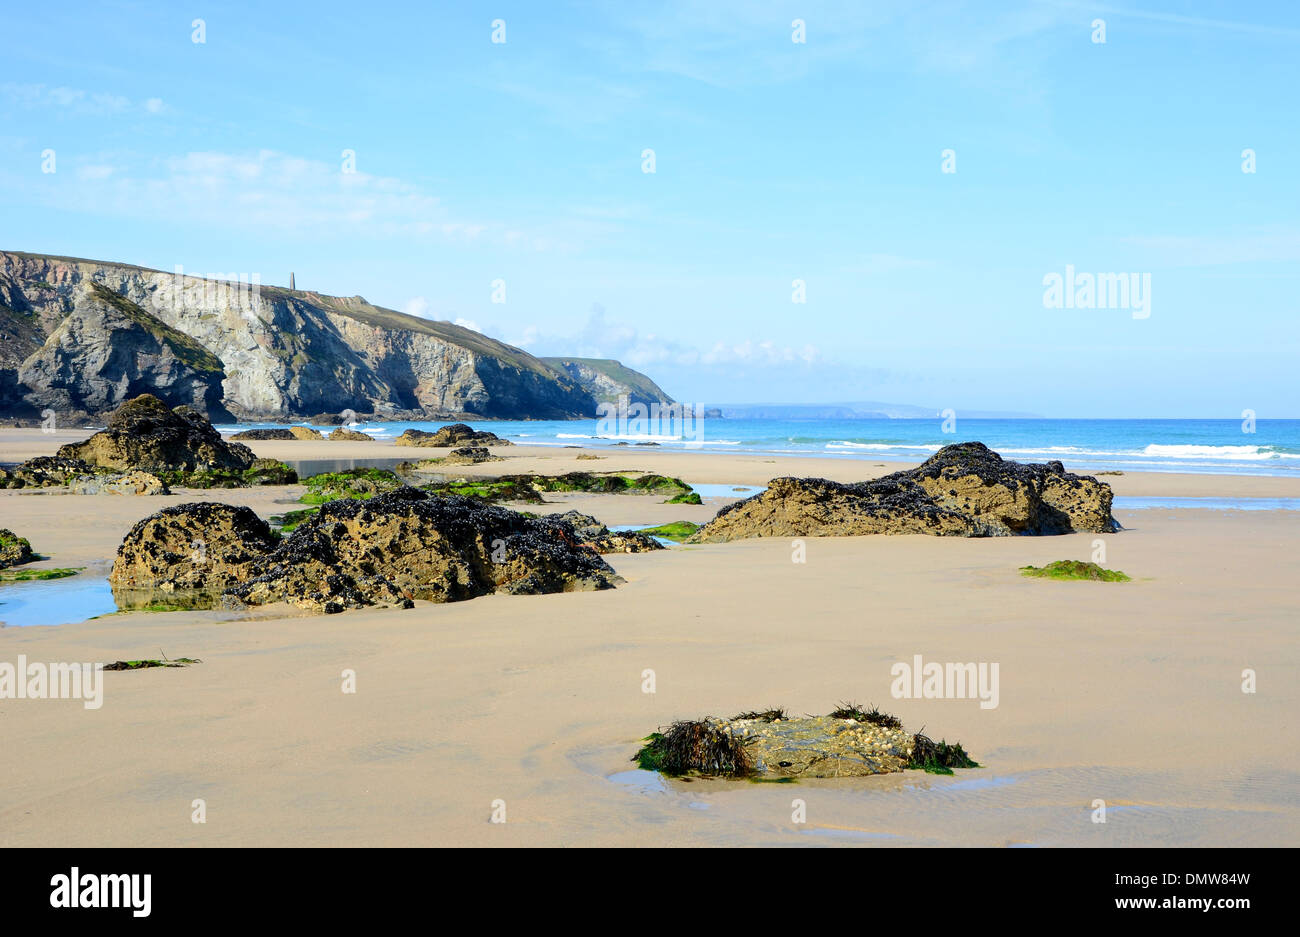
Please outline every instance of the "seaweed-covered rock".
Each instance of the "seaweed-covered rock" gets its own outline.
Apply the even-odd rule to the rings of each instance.
[[[111,578],[115,590],[138,602],[150,593],[220,596],[224,605],[239,606],[286,602],[315,611],[333,612],[370,605],[409,607],[414,599],[438,602],[458,601],[495,592],[530,594],[607,589],[622,581],[598,555],[583,544],[570,524],[549,518],[532,518],[468,498],[450,496],[434,497],[413,488],[403,488],[366,500],[341,499],[327,503],[277,545],[267,525],[247,509],[215,504],[193,504],[165,510],[135,525],[119,550]]]
[[[67,486],[69,493],[92,495],[127,495],[144,496],[167,495],[171,493],[167,484],[157,476],[140,470],[119,474],[97,474],[81,475],[70,480]]]
[[[256,576],[277,541],[266,522],[249,508],[204,501],[166,508],[138,522],[127,534],[117,552],[109,580],[120,608],[140,607],[160,601],[206,608],[216,604],[222,591]]]
[[[18,536],[11,530],[0,528],[0,569],[22,564],[30,561],[35,558],[28,540]]]
[[[720,542],[751,537],[850,536],[869,534],[923,534],[967,537],[1064,534],[1074,532],[1113,532],[1119,528],[1111,515],[1112,493],[1110,486],[1091,477],[1066,473],[1061,463],[1025,464],[1005,460],[978,441],[945,447],[920,466],[862,483],[842,484],[823,479],[777,478],[763,493],[723,508],[690,542]]]
[[[72,479],[95,474],[95,467],[79,459],[45,456],[41,456],[28,460],[10,470],[0,469],[0,488],[53,487],[59,487],[68,484]]]
[[[730,717],[680,721],[651,736],[633,758],[643,768],[677,776],[688,775],[747,777],[762,780],[785,780],[799,778],[861,777],[913,768],[950,775],[953,768],[979,767],[958,744],[937,743],[923,735],[906,732],[897,718],[873,710],[791,718],[779,709],[763,713],[752,712]]]
[[[242,431],[234,434],[230,438],[234,440],[275,441],[291,441],[299,438],[288,428],[259,428]]]
[[[664,549],[663,545],[651,537],[636,531],[613,532],[595,518],[575,510],[550,516],[566,522],[572,526],[582,542],[601,554],[618,553],[638,553]]]
[[[477,446],[466,446],[451,450],[441,461],[447,464],[475,464],[492,461],[502,461],[501,457],[491,455],[490,450],[485,447]]]
[[[442,427],[433,433],[415,429],[407,429],[395,441],[395,445],[438,448],[463,446],[469,444],[480,446],[496,446],[513,445],[510,441],[502,439],[488,431],[475,431],[465,423],[456,423]]]
[[[268,567],[262,575],[230,591],[229,596],[251,606],[284,601],[307,608],[326,611],[369,605],[405,605],[414,599],[438,602],[456,601],[496,592],[531,594],[607,589],[622,581],[607,564],[583,545],[570,525],[546,518],[532,518],[468,498],[452,496],[432,497],[416,489],[404,488],[365,501],[343,500],[329,502],[296,529],[267,559]]]
[[[236,442],[227,442],[202,414],[186,405],[172,409],[152,395],[145,394],[124,403],[109,419],[107,428],[81,443],[68,444],[58,450],[58,457],[82,460],[90,464],[120,471],[138,469],[146,471],[173,470],[193,471],[219,469],[242,471],[250,467],[256,458],[248,447]]]
[[[308,477],[304,482],[308,490],[301,496],[300,501],[307,504],[319,504],[343,498],[364,499],[403,487],[405,483],[393,472],[386,469],[370,468],[355,468],[336,472],[322,473]]]

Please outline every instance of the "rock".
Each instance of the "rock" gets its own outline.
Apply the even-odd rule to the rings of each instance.
[[[434,433],[413,429],[406,429],[395,441],[395,445],[443,448],[448,448],[471,444],[478,446],[495,446],[512,445],[510,441],[501,439],[491,432],[474,430],[464,423],[456,423],[442,427]]]
[[[405,483],[393,472],[385,469],[367,468],[357,468],[311,476],[304,481],[307,491],[300,498],[301,503],[318,504],[343,498],[364,499],[403,487]]]
[[[255,457],[248,447],[236,442],[227,442],[203,415],[185,405],[172,409],[151,394],[144,394],[123,404],[110,418],[106,429],[79,443],[65,445],[57,451],[60,458],[79,459],[91,464],[121,471],[136,469],[155,472],[161,470],[199,471],[217,469],[243,471],[253,464]]]
[[[265,558],[277,545],[268,525],[250,509],[213,502],[183,504],[163,509],[132,526],[118,550],[109,580],[120,608],[140,607],[158,602],[204,608],[216,605],[222,592],[250,579],[264,570]]]
[[[42,456],[27,461],[10,470],[0,469],[0,488],[49,487],[61,487],[74,478],[94,474],[95,467],[79,459]]]
[[[651,537],[636,531],[612,532],[594,517],[573,510],[550,517],[567,522],[572,526],[582,542],[600,554],[619,553],[638,553],[664,549],[663,545]]]
[[[11,530],[0,528],[0,570],[32,561],[36,557],[31,549],[29,541],[14,534]]]
[[[236,607],[285,602],[321,613],[372,605],[409,607],[413,599],[448,603],[496,592],[530,594],[607,589],[622,581],[600,557],[582,544],[570,524],[547,518],[532,518],[468,498],[431,496],[416,489],[404,488],[367,500],[337,500],[324,505],[277,545],[267,525],[248,509],[216,504],[189,504],[165,510],[137,524],[120,546],[110,582],[125,594],[178,593],[211,597],[220,593],[223,604]],[[193,555],[195,542],[204,544],[202,558]]]
[[[152,474],[138,470],[122,474],[83,475],[72,479],[68,485],[69,493],[91,495],[109,494],[114,495],[132,495],[147,496],[172,494],[170,489],[163,480]]]
[[[678,722],[651,737],[633,759],[646,769],[677,775],[745,777],[758,780],[809,778],[861,777],[918,768],[951,775],[953,768],[979,767],[958,744],[936,743],[923,735],[906,732],[896,718],[882,714],[884,722],[861,721],[829,715],[788,718],[781,710],[764,713],[747,713],[732,717]]]
[[[332,441],[374,441],[374,437],[368,435],[345,426],[341,426],[328,435],[328,439]]]
[[[290,426],[288,431],[294,439],[307,441],[324,439],[324,436],[318,431],[309,427],[297,426]]]
[[[236,440],[270,441],[275,440],[291,441],[300,438],[289,429],[279,428],[265,428],[263,429],[252,429],[233,434],[230,438]],[[318,439],[320,434],[316,433]]]
[[[1023,464],[1004,460],[978,441],[945,447],[920,466],[862,483],[842,484],[822,479],[776,478],[765,492],[725,507],[688,541],[694,543],[721,542],[752,537],[851,536],[870,534],[922,534],[969,537],[1061,534],[1075,532],[1109,533],[1119,529],[1111,514],[1112,492],[1110,486],[1091,477],[1066,473],[1061,463]]]
[[[461,447],[450,451],[441,461],[450,464],[475,464],[492,461],[503,461],[502,457],[492,456],[487,447]]]

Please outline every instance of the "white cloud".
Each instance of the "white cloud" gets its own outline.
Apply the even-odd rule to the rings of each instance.
[[[493,223],[452,218],[436,196],[400,179],[361,172],[343,173],[341,164],[307,159],[273,150],[236,153],[203,151],[174,156],[150,157],[137,154],[111,154],[117,168],[109,174],[93,168],[73,175],[73,183],[42,187],[40,198],[63,209],[170,223],[184,217],[188,223],[243,230],[258,228],[308,234],[325,230],[348,230],[354,236],[438,237],[463,243],[483,242],[493,246],[506,244],[507,227]],[[538,250],[545,240],[522,235],[510,242],[523,249]]]
[[[151,114],[160,113],[165,109],[161,98],[151,98],[139,105],[134,104],[129,98],[108,92],[95,92],[59,86],[51,87],[41,84],[7,82],[0,84],[0,98],[13,106],[32,109],[59,109],[81,116],[113,117],[129,113],[138,109]]]

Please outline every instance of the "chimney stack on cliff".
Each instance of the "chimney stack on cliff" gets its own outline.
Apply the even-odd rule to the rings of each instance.
[[[292,272],[290,273],[289,288],[291,291],[295,290],[295,280],[294,273]]]

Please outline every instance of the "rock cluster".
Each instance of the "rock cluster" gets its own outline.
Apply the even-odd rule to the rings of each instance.
[[[153,474],[135,470],[123,473],[116,473],[97,468],[77,459],[44,456],[31,459],[8,470],[0,469],[0,488],[64,488],[71,494],[119,494],[162,495],[171,493],[165,481]]]
[[[690,539],[694,543],[721,542],[751,537],[848,536],[871,534],[921,534],[968,537],[1065,534],[1075,532],[1109,533],[1119,528],[1111,514],[1112,492],[1106,482],[1065,472],[1061,463],[1025,464],[1004,460],[980,442],[946,446],[920,466],[865,482],[846,485],[818,478],[776,478],[764,492],[726,507]]]
[[[340,426],[328,435],[328,439],[332,441],[374,441],[374,437],[367,434],[350,428],[346,426]]]
[[[413,429],[406,429],[395,441],[395,445],[437,448],[447,448],[467,445],[482,446],[495,446],[512,445],[510,441],[502,439],[488,431],[475,431],[465,423],[455,423],[442,427],[434,433]]]
[[[65,445],[58,450],[58,458],[77,459],[93,465],[120,471],[139,469],[148,471],[171,470],[194,471],[224,470],[243,471],[253,466],[255,456],[248,447],[236,442],[227,442],[203,415],[186,405],[172,409],[151,394],[144,394],[122,404],[109,418],[106,429],[79,443]]]
[[[217,602],[234,607],[286,602],[313,611],[333,612],[370,605],[409,607],[413,599],[447,603],[492,593],[531,594],[607,589],[622,581],[564,520],[533,518],[470,498],[431,495],[408,487],[366,499],[330,501],[277,544],[267,524],[247,509],[214,504],[180,505],[141,521],[128,534],[118,552],[110,580],[125,597],[187,592],[196,604]]]

